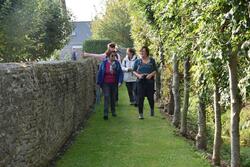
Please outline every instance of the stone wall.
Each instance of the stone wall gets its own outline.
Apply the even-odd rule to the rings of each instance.
[[[0,167],[41,167],[46,166],[69,137],[84,120],[94,102],[95,96],[95,75],[97,68],[95,60],[90,58],[79,62],[50,62],[30,64],[0,64]]]

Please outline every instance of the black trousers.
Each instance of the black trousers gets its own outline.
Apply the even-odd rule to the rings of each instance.
[[[155,93],[154,86],[154,80],[150,80],[144,79],[146,80],[138,80],[137,83],[137,101],[139,113],[142,114],[143,112],[144,101],[144,97],[147,97],[150,107],[151,111],[155,110],[154,109],[154,91]]]
[[[136,82],[126,82],[126,85],[129,97],[131,103],[136,102]]]
[[[118,102],[119,98],[119,93],[118,95],[119,92],[118,87],[118,83],[115,88],[115,102]]]

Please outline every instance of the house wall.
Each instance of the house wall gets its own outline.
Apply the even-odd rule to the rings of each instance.
[[[71,59],[72,54],[74,50],[72,49],[76,46],[82,46],[85,40],[90,38],[92,34],[91,32],[91,28],[90,26],[91,22],[85,21],[83,22],[74,22],[75,29],[74,29],[73,33],[72,33],[70,38],[71,38],[67,45],[61,50],[61,59],[63,60],[67,60]],[[78,58],[78,60],[81,55],[82,51],[82,48],[78,48],[80,49],[75,49],[77,52]]]

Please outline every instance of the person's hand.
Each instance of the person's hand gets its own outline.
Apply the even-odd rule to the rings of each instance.
[[[146,77],[146,79],[151,79],[152,77],[151,73],[150,75],[149,73]]]
[[[134,70],[132,68],[128,68],[128,72],[132,72]]]
[[[89,56],[87,52],[84,51],[83,53],[83,57],[88,57]]]
[[[83,51],[81,54],[81,57],[84,57],[85,56]]]
[[[144,74],[138,74],[138,78],[141,79],[142,79]]]
[[[123,83],[119,83],[118,86],[120,87],[122,84]]]

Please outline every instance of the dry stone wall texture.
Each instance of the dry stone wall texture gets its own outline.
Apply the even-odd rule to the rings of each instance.
[[[87,114],[90,112],[95,99],[95,83],[97,67],[97,62],[93,59],[89,58],[82,61],[74,62],[52,62],[25,64],[0,64],[0,167],[42,167],[47,165],[70,136],[85,119]]]

